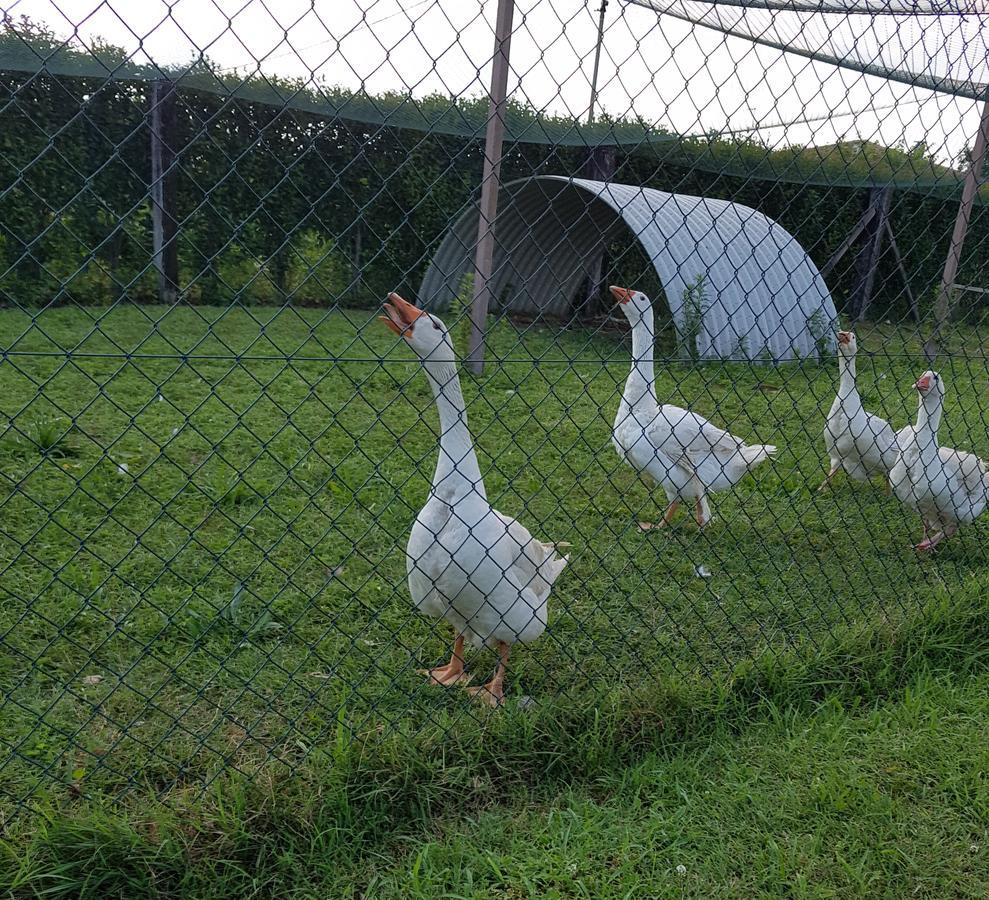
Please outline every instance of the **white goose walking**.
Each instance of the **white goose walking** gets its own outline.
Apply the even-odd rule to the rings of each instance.
[[[747,472],[777,452],[773,445],[746,445],[743,441],[697,414],[670,404],[659,405],[656,397],[654,365],[654,321],[651,303],[646,294],[612,286],[611,291],[632,326],[632,364],[614,425],[613,442],[620,457],[663,488],[669,502],[659,527],[669,525],[681,501],[694,500],[696,523],[702,528],[712,518],[706,495],[733,487]]]
[[[550,589],[569,560],[556,554],[556,545],[535,540],[523,525],[493,509],[487,499],[469,428],[452,343],[443,322],[392,293],[381,320],[420,356],[436,402],[440,423],[439,454],[430,494],[411,531],[407,549],[408,583],[416,610],[452,623],[456,636],[450,663],[427,672],[430,683],[448,686],[470,680],[464,670],[463,650],[465,637],[478,647],[496,647],[500,657],[494,677],[486,686],[467,689],[476,698],[496,706],[503,702],[505,671],[511,645],[531,643],[546,630]]]
[[[898,455],[897,435],[887,421],[864,410],[857,387],[856,372],[857,343],[855,333],[840,330],[837,334],[840,381],[838,391],[827,417],[824,432],[824,440],[830,461],[830,468],[818,491],[825,491],[838,471],[844,470],[853,480],[864,481],[875,475],[887,476],[895,463]]]
[[[915,548],[921,551],[930,550],[946,538],[956,533],[960,525],[970,523],[984,511],[989,495],[989,472],[985,463],[972,453],[938,446],[938,432],[943,412],[944,379],[935,372],[927,371],[914,384],[920,395],[917,423],[899,431],[899,455],[889,475],[890,485],[897,498],[920,513],[924,527],[924,538]]]

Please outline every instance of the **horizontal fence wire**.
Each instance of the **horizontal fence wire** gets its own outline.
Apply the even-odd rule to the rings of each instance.
[[[985,590],[987,403],[986,23],[979,9],[944,4],[531,0],[342,0],[276,8],[254,0],[227,11],[186,0],[125,10],[97,0],[75,21],[4,16],[0,40],[0,823],[86,798],[137,801],[205,791],[220,778],[339,764],[346,746],[425,753],[460,733],[610,702],[657,710],[666,686],[726,689],[746,671],[812,657],[846,641],[898,628],[944,597]]]

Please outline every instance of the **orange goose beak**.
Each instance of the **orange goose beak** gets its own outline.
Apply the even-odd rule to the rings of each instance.
[[[632,297],[633,291],[617,286],[610,286],[609,289],[615,298],[617,302],[624,304],[628,303]]]
[[[411,332],[417,319],[426,313],[404,299],[396,293],[392,292],[388,296],[388,300],[384,304],[386,315],[377,317],[396,334],[407,338]]]

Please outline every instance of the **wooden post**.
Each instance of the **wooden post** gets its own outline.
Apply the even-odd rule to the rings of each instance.
[[[850,306],[850,314],[854,321],[861,321],[865,317],[871,301],[877,268],[881,254],[881,245],[893,191],[892,187],[870,189],[869,202],[875,213],[865,227],[866,240],[856,259],[857,279]]]
[[[911,314],[915,322],[919,324],[920,320],[919,304],[910,284],[910,278],[897,244],[888,216],[885,222],[886,234],[893,252],[895,261],[902,278],[908,298],[910,304]]]
[[[594,301],[601,293],[604,267],[605,250],[603,248],[588,261],[586,270],[587,276],[579,285],[577,297],[570,302],[578,309],[580,305],[593,314]],[[617,153],[616,148],[611,146],[596,146],[591,149],[584,169],[586,177],[592,180],[602,182],[612,182],[615,173]],[[614,304],[608,304],[609,308]]]
[[[950,310],[951,294],[960,263],[962,251],[974,202],[986,156],[986,150],[989,143],[989,97],[983,104],[979,130],[977,134],[968,171],[967,171],[938,295],[935,306],[935,323],[931,334],[925,344],[925,355],[929,364],[934,364],[938,351],[938,343],[941,331],[948,318]]]
[[[875,208],[870,204],[851,231],[820,270],[821,276],[826,276],[840,260],[875,215]]]
[[[467,368],[476,375],[482,373],[484,368],[486,323],[490,297],[490,280],[492,273],[494,249],[494,226],[497,210],[507,96],[507,85],[514,11],[514,0],[499,0],[496,14],[495,47],[493,59],[482,179],[471,315],[471,324]]]
[[[174,83],[164,79],[151,81],[150,109],[151,201],[154,264],[158,272],[158,294],[160,302],[171,305],[178,301],[178,225],[176,215],[176,180],[173,166],[176,118],[175,93]]]

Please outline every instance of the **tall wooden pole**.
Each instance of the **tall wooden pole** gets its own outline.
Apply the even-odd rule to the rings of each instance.
[[[507,101],[507,85],[515,0],[499,0],[496,14],[495,39],[483,167],[471,315],[471,325],[467,367],[475,374],[482,374],[484,365],[486,321],[490,298],[490,280],[492,273],[495,235],[494,230],[500,184],[500,173]]]
[[[893,187],[871,188],[869,194],[869,205],[875,212],[866,227],[866,239],[856,259],[857,279],[850,310],[853,319],[857,322],[862,321],[867,314],[871,301],[875,282],[875,278],[881,255],[881,247],[893,192]]]
[[[178,256],[175,173],[173,168],[176,115],[174,84],[166,79],[151,81],[150,109],[151,205],[153,249],[153,260],[158,273],[158,296],[161,303],[172,305],[178,300]]]
[[[951,294],[960,263],[962,251],[980,178],[985,162],[987,146],[989,142],[989,97],[983,106],[979,129],[973,149],[969,168],[966,174],[961,197],[935,308],[935,321],[933,330],[925,344],[925,355],[929,363],[933,363],[938,353],[938,342],[942,328],[947,321],[950,310]]]

